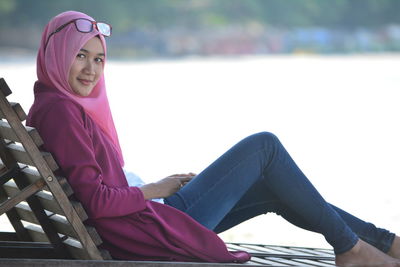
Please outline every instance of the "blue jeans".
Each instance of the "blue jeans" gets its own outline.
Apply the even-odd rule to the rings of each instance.
[[[253,217],[270,212],[274,212],[280,215],[293,224],[302,228],[322,234],[337,254],[350,250],[360,238],[386,253],[390,248],[395,235],[386,230],[375,227],[373,224],[365,222],[346,212],[326,202],[298,167],[275,135],[266,132],[262,132],[245,138],[225,153],[175,194],[165,199],[165,203],[184,212],[209,229],[219,233]]]

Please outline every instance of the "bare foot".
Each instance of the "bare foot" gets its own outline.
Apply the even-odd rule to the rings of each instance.
[[[400,259],[400,238],[399,236],[395,236],[395,238],[391,247],[388,253],[388,255],[389,255],[394,258]]]
[[[391,257],[365,242],[360,239],[355,246],[351,250],[344,253],[336,255],[336,265],[341,267],[360,266],[370,266],[393,267],[400,267],[400,261]]]

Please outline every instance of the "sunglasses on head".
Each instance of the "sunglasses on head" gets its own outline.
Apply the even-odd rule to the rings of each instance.
[[[43,49],[47,49],[46,48],[51,36],[55,34],[60,31],[68,25],[72,23],[74,23],[76,27],[77,31],[84,33],[88,33],[93,31],[94,27],[103,35],[107,37],[111,36],[112,29],[111,25],[107,24],[108,23],[92,21],[88,19],[84,18],[77,18],[79,19],[74,19],[64,24],[59,27],[49,35],[45,44],[45,48]]]

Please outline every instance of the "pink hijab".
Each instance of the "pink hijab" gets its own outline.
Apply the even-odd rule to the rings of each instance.
[[[58,90],[74,101],[81,105],[87,113],[93,120],[106,134],[112,142],[119,156],[119,160],[122,167],[124,164],[122,153],[107,97],[105,83],[103,75],[89,96],[83,97],[75,94],[70,86],[68,82],[69,72],[71,66],[76,56],[85,43],[98,34],[106,54],[106,43],[104,37],[95,29],[89,33],[82,33],[76,30],[74,23],[72,23],[50,37],[45,51],[45,44],[49,35],[62,25],[74,19],[81,18],[86,18],[93,21],[95,20],[84,13],[73,11],[68,11],[60,14],[53,18],[46,26],[43,32],[37,59],[37,71],[38,81],[50,87]]]

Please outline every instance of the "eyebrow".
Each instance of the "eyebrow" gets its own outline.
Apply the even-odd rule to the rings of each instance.
[[[83,48],[81,48],[80,51],[87,53],[89,53],[89,51]],[[105,54],[103,53],[99,53],[96,55],[101,56],[105,56]]]

